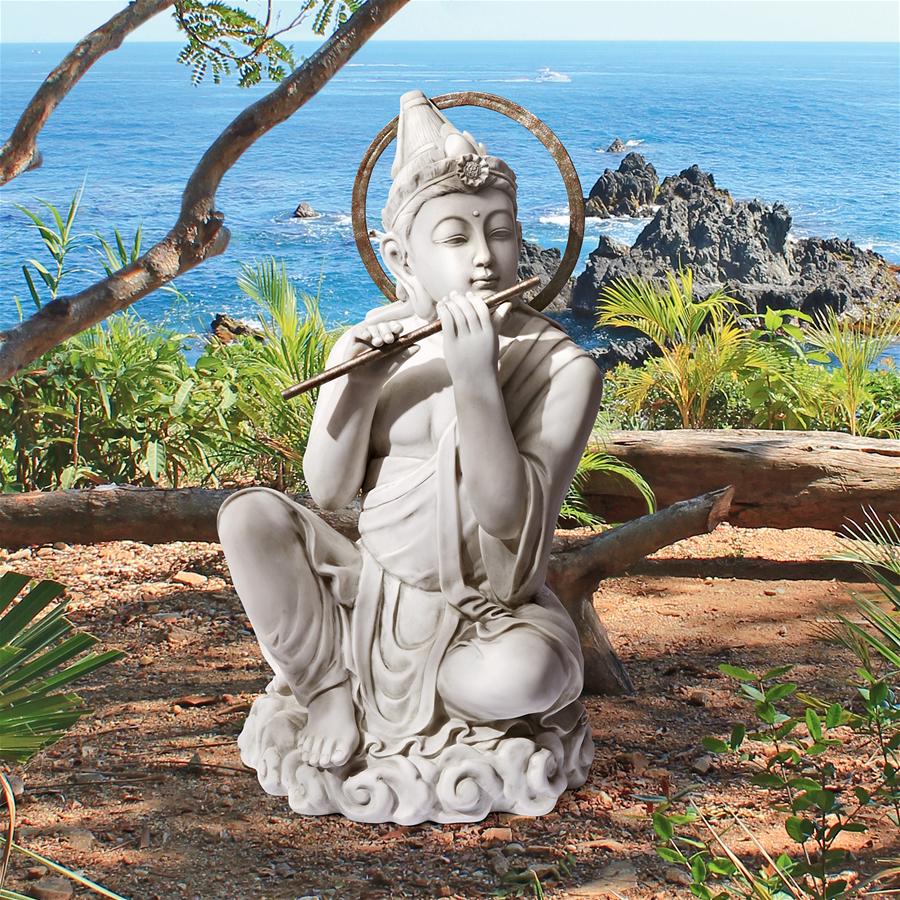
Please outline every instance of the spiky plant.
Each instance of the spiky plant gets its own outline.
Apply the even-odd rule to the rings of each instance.
[[[617,391],[636,412],[654,387],[668,397],[678,410],[684,428],[699,428],[705,425],[709,400],[723,376],[763,363],[746,330],[738,324],[735,311],[741,304],[718,289],[703,300],[694,296],[692,271],[688,270],[667,274],[668,290],[660,289],[654,282],[634,277],[620,279],[605,287],[598,303],[597,326],[631,327],[650,337],[660,355],[647,360],[642,367],[617,372]]]
[[[840,321],[833,309],[829,309],[825,315],[818,316],[813,324],[805,329],[805,339],[816,348],[832,355],[837,365],[830,390],[832,411],[853,434],[871,434],[877,436],[885,423],[884,418],[877,413],[862,417],[861,412],[866,400],[871,400],[869,388],[873,377],[871,370],[900,331],[900,314],[895,314],[876,322],[872,317],[853,323]]]
[[[648,483],[633,467],[608,453],[586,450],[581,457],[570,487],[564,499],[559,518],[564,522],[572,522],[582,527],[597,528],[604,520],[589,510],[583,491],[590,474],[601,472],[616,478],[620,478],[634,486],[645,500],[649,512],[655,512],[655,497]]]
[[[64,690],[77,680],[124,655],[122,651],[112,650],[78,657],[99,641],[92,635],[75,629],[65,615],[68,599],[57,600],[66,588],[52,579],[37,582],[16,602],[17,597],[30,582],[29,576],[9,571],[0,578],[0,695],[0,759],[23,764],[41,749],[58,740],[88,709],[78,695]]]

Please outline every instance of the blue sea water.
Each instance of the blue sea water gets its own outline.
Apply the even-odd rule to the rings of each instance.
[[[617,136],[651,160],[661,178],[697,162],[736,197],[786,203],[793,215],[792,236],[824,235],[848,238],[900,264],[900,58],[896,44],[586,42],[371,42],[313,99],[286,122],[260,139],[224,177],[217,199],[233,238],[226,254],[181,277],[177,283],[189,302],[173,305],[171,295],[157,291],[133,307],[148,319],[203,332],[216,311],[252,319],[254,306],[235,286],[240,265],[270,255],[283,259],[301,290],[318,293],[329,323],[355,321],[380,298],[356,253],[350,220],[351,190],[359,162],[373,136],[396,114],[400,93],[417,87],[432,95],[464,89],[502,94],[532,111],[552,128],[570,151],[586,193],[606,167],[616,168],[621,158],[601,152]],[[237,113],[271,86],[191,85],[189,71],[175,61],[178,44],[127,44],[95,65],[49,120],[39,142],[46,162],[0,190],[0,328],[18,321],[14,295],[32,309],[21,270],[21,260],[42,255],[38,236],[16,204],[34,208],[38,197],[64,208],[82,181],[85,185],[78,230],[111,238],[113,226],[129,236],[142,225],[145,248],[164,234],[177,217],[182,187],[205,149]],[[526,238],[547,246],[564,246],[567,230],[565,194],[554,164],[534,137],[519,126],[483,109],[454,110],[450,117],[510,162],[520,178],[520,213]],[[68,46],[5,44],[0,49],[0,130],[7,136],[25,103]],[[602,232],[631,243],[648,220],[588,220],[584,258]],[[99,259],[86,248],[73,256],[66,292],[88,285],[101,271]],[[369,206],[370,226],[379,227],[390,161],[385,154],[372,181]],[[323,215],[304,222],[290,217],[298,202],[306,200]],[[538,81],[542,66],[563,74],[569,81]],[[296,45],[297,56],[311,52],[314,45]]]

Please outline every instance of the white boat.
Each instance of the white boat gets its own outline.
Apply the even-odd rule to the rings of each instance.
[[[564,83],[571,82],[570,76],[552,70],[548,67],[542,67],[539,72],[535,80],[538,82],[551,82]]]

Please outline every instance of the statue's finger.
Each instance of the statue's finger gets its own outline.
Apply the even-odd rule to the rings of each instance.
[[[441,302],[436,307],[437,314],[442,326],[442,331],[446,334],[452,337],[456,335],[456,327],[455,320],[450,311],[449,303]]]

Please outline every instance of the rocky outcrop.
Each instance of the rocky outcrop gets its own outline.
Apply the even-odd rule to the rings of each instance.
[[[691,200],[704,196],[720,196],[730,201],[732,198],[728,191],[716,187],[712,173],[705,173],[695,164],[676,175],[666,176],[661,185],[655,203],[663,204],[675,199]]]
[[[900,302],[900,284],[883,258],[846,240],[816,238],[788,241],[792,215],[782,203],[769,205],[758,200],[734,201],[727,192],[715,187],[713,177],[693,167],[665,180],[660,190],[661,207],[630,249],[605,239],[590,256],[586,270],[578,277],[572,297],[572,311],[593,317],[602,287],[625,275],[665,281],[667,273],[682,267],[693,269],[695,292],[702,297],[720,287],[760,312],[772,308],[796,308],[811,314],[828,307],[845,316],[858,319],[867,311],[895,310]]]
[[[257,328],[234,318],[227,314],[217,313],[211,323],[210,329],[214,336],[223,343],[229,343],[242,336],[250,335],[260,341],[265,339]]]
[[[297,206],[293,214],[293,218],[316,218],[320,215],[309,203],[304,201]]]
[[[605,152],[610,153],[624,153],[627,149],[626,144],[617,136],[607,148]]]
[[[520,281],[538,274],[541,279],[541,289],[545,286],[558,269],[561,259],[560,249],[554,248],[544,248],[524,240],[517,270],[517,276]],[[574,279],[570,278],[560,293],[545,310],[547,311],[562,311],[570,305]],[[527,292],[524,296],[525,300],[530,300],[538,293],[538,289]]]
[[[659,189],[659,181],[654,167],[639,154],[633,152],[626,155],[615,172],[607,168],[594,185],[585,201],[586,215],[603,218],[626,215],[634,216],[649,214]]]

